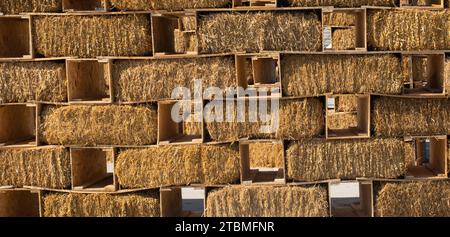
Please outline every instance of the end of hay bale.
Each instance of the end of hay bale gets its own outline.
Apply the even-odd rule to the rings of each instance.
[[[14,15],[26,12],[62,12],[62,0],[2,0],[0,3],[0,12],[6,15]]]
[[[346,50],[355,49],[356,47],[356,31],[353,29],[337,29],[333,31],[332,35],[332,39],[333,49],[338,50]]]
[[[250,161],[250,167],[269,168],[284,168],[284,160],[283,158],[284,154],[283,143],[265,142],[253,142],[248,144],[249,146],[249,153],[251,154]]]

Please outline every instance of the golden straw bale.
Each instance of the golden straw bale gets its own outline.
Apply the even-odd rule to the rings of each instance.
[[[264,142],[254,142],[249,143],[250,165],[253,168],[284,168],[284,163],[283,156],[284,151],[282,143]]]
[[[323,17],[323,24],[326,26],[354,26],[356,23],[356,16],[354,13],[344,12],[332,12],[328,13],[324,13]]]
[[[333,49],[338,50],[348,50],[355,49],[356,47],[356,33],[355,29],[337,29],[333,31],[332,36],[332,43]]]
[[[2,0],[0,3],[0,12],[6,15],[11,15],[23,13],[28,12],[62,12],[62,0]]]
[[[350,7],[373,6],[379,6],[394,7],[398,7],[398,2],[395,0],[357,0],[359,1],[351,0],[287,0],[290,6],[301,7],[327,6],[342,7]]]

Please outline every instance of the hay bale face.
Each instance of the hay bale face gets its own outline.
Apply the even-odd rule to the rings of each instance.
[[[234,59],[229,55],[224,57],[189,58],[181,59],[145,60],[116,60],[113,64],[113,76],[115,96],[116,100],[122,102],[151,101],[165,99],[170,99],[174,89],[181,86],[189,88],[194,91],[194,80],[201,80],[203,88],[212,87],[217,87],[225,90],[234,87],[236,79]]]
[[[2,0],[0,3],[0,12],[6,15],[11,15],[23,13],[28,12],[62,12],[62,0]]]
[[[67,82],[65,74],[65,65],[63,61],[59,62],[45,61],[47,62],[22,62],[0,63],[0,71],[2,72],[0,75],[0,103],[16,103],[32,101],[63,102],[67,100]]]
[[[368,45],[370,49],[377,50],[443,50],[448,48],[448,29],[447,31],[449,15],[448,11],[438,11],[416,10],[368,10]],[[400,22],[405,24],[399,24]]]
[[[228,145],[188,145],[184,146],[164,146],[145,149],[132,149],[121,152],[117,158],[115,171],[122,188],[155,188],[165,186],[171,186],[195,184],[200,184],[213,185],[233,183],[239,179],[239,160],[238,151],[234,148]]]
[[[326,188],[320,187],[311,187],[307,188],[299,187],[272,187],[258,186],[254,187],[234,186],[230,186],[217,190],[213,191],[208,194],[205,215],[209,217],[325,217],[329,216],[329,209],[328,196]]]
[[[284,164],[283,155],[284,151],[282,143],[264,142],[257,142],[253,143],[249,143],[250,167],[255,168],[253,167],[262,168],[284,168]]]
[[[123,11],[146,11],[151,10],[151,0],[125,0],[127,1],[121,0],[108,0],[110,6],[116,9]]]
[[[342,7],[350,7],[373,6],[379,6],[394,7],[398,7],[397,1],[395,0],[360,0],[356,1],[352,0],[287,0],[290,6],[301,7],[327,6]]]
[[[314,181],[332,179],[353,179],[361,177],[372,178],[396,178],[405,174],[407,170],[407,161],[410,157],[408,148],[401,139],[378,139],[356,140],[344,140],[340,141],[334,140],[326,141],[318,139],[319,140],[304,140],[293,143],[287,148],[287,175],[289,180],[304,181]]]
[[[447,180],[443,181],[427,181],[405,182],[395,182],[382,184],[375,201],[375,215],[379,217],[446,217],[450,216],[450,205],[449,201],[450,197],[450,181]]]
[[[0,149],[0,170],[3,170],[0,174],[0,186],[12,186],[17,187],[30,186],[46,188],[60,189],[69,188],[71,184],[70,158],[67,150],[63,147],[41,147],[39,148],[15,149]]]
[[[76,106],[50,107],[44,108],[41,117],[42,123],[40,128],[43,141],[48,144],[93,146],[98,145],[148,145],[155,144],[157,139],[157,113],[155,108],[144,106],[122,106],[109,105],[105,106]]]
[[[445,80],[444,85],[445,83],[445,88],[447,92],[450,92],[450,57],[447,57],[445,61],[444,78]]]
[[[281,61],[282,72],[283,95],[290,96],[316,96],[328,93],[343,94],[354,94],[358,93],[363,94],[369,93],[390,94],[401,94],[403,85],[402,62],[400,58],[393,55],[385,54],[379,55],[284,55]],[[375,68],[380,70],[373,70]]]
[[[259,52],[263,50],[282,51],[321,51],[321,23],[316,12],[252,12],[244,13],[240,12],[228,13],[222,13],[210,13],[205,15],[201,15],[198,22],[199,50],[202,53],[243,52]],[[234,29],[232,32],[228,29]]]
[[[355,29],[337,29],[333,31],[332,36],[332,43],[333,49],[338,50],[348,50],[355,49],[356,47],[356,33]]]
[[[155,192],[146,191],[148,192],[125,194],[92,194],[70,193],[51,193],[44,196],[43,201],[43,205],[44,217],[160,217],[160,204],[159,195]]]
[[[324,25],[331,26],[354,26],[356,23],[356,16],[354,13],[344,12],[333,12],[329,13],[324,13],[323,18],[324,16],[323,23]]]
[[[150,17],[148,14],[132,14],[128,15],[113,15],[91,16],[39,16],[33,17],[33,24],[32,31],[36,53],[48,57],[71,56],[76,56],[84,58],[93,58],[99,56],[143,56],[150,55],[152,50],[151,28]]]

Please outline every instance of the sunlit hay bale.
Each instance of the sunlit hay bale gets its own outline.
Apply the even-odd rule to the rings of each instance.
[[[405,174],[407,167],[406,161],[410,159],[409,147],[404,147],[404,142],[400,139],[340,140],[335,140],[325,141],[321,139],[303,140],[290,144],[287,150],[287,176],[289,180],[304,181],[314,181],[332,179],[353,179],[362,177],[369,178],[396,178]]]
[[[181,20],[181,26],[182,30],[187,31],[193,31],[197,30],[197,21],[195,17],[182,17]]]
[[[258,142],[256,143],[249,143],[249,154],[251,154],[250,165],[251,167],[266,168],[285,168],[283,157],[284,153],[283,144],[270,142]]]
[[[68,151],[63,147],[38,147],[40,148],[4,149],[0,150],[0,173],[0,186],[12,186],[17,187],[30,186],[46,188],[60,189],[69,188],[71,184],[70,160]]]
[[[358,124],[357,115],[356,113],[350,113],[346,114],[332,115],[327,117],[328,121],[327,120],[328,125],[328,129],[344,129],[352,127],[357,127]]]
[[[337,29],[333,31],[332,36],[332,43],[333,49],[338,50],[348,50],[355,49],[356,47],[356,33],[355,29]]]
[[[148,145],[156,143],[157,137],[157,118],[156,109],[145,106],[126,106],[107,105],[103,106],[67,106],[55,108],[49,107],[43,111],[41,130],[43,142],[48,144],[69,145]]]
[[[29,12],[62,12],[62,0],[2,0],[0,3],[0,12],[6,15],[11,15]]]
[[[445,61],[445,70],[444,74],[445,82],[445,88],[447,92],[450,92],[450,57],[447,57]]]
[[[322,95],[326,93],[368,93],[391,94],[401,94],[403,85],[402,63],[400,58],[389,54],[382,54],[378,55],[284,55],[281,61],[282,73],[283,94],[287,96],[315,96]],[[372,70],[375,68],[379,70]]]
[[[280,187],[258,186],[249,187],[241,186],[230,186],[214,191],[208,194],[205,215],[208,217],[325,217],[329,216],[329,209],[328,196],[326,188],[320,187],[310,187],[306,188],[300,187]]]
[[[175,30],[174,33],[174,44],[175,52],[178,53],[192,52],[196,52],[198,47],[198,42],[197,37],[195,33],[188,32],[184,32],[179,30]]]
[[[416,135],[418,136],[448,134],[449,130],[449,104],[447,99],[421,99],[399,98],[380,97],[374,100],[374,103],[372,115],[372,124],[376,136],[389,137],[394,137]]]
[[[229,145],[185,145],[181,146],[163,146],[144,149],[133,149],[123,150],[117,157],[115,169],[119,184],[123,188],[155,188],[165,186],[174,186],[194,184],[205,184],[209,185],[228,184],[239,180],[239,154],[237,150]]]
[[[446,180],[444,181],[425,181],[403,182],[390,182],[382,184],[375,201],[375,215],[379,217],[446,217],[450,216],[450,181]]]
[[[303,138],[315,137],[323,134],[325,127],[324,103],[320,99],[314,98],[307,98],[309,99],[291,100],[280,100],[279,119],[279,127],[277,133],[277,138],[287,140],[297,140]]]
[[[150,0],[152,9],[159,10],[169,10],[173,11],[176,10],[193,9],[216,8],[222,8],[231,6],[231,0],[194,0],[196,1],[188,0]]]
[[[151,28],[150,17],[148,14],[132,14],[130,15],[99,15],[91,16],[87,15],[79,16],[72,15],[58,16],[39,16],[33,17],[33,24],[32,31],[36,53],[47,57],[70,56],[86,57],[93,58],[99,56],[141,56],[150,55],[152,50]]]
[[[108,0],[110,6],[118,10],[125,11],[146,11],[151,10],[151,0]]]
[[[335,110],[338,112],[352,112],[357,111],[358,99],[358,97],[352,96],[343,96],[339,97],[336,97],[335,100]]]
[[[122,194],[106,194],[62,193],[49,193],[43,197],[43,216],[46,217],[160,217],[160,202],[158,193],[154,191],[145,191],[145,192]]]
[[[150,101],[164,99],[170,99],[174,89],[181,86],[189,88],[194,92],[194,80],[201,80],[204,88],[213,87],[217,87],[227,91],[227,88],[234,88],[236,81],[235,65],[234,58],[230,56],[214,57],[196,58],[174,59],[142,60],[115,60],[113,64],[113,77],[115,96],[116,100],[122,102],[145,101]]]
[[[212,106],[216,104],[211,104],[206,105],[204,112],[205,123],[204,125],[206,129],[207,136],[213,141],[222,142],[230,142],[239,140],[239,127],[237,117],[236,102],[231,100],[223,101],[223,106]],[[230,121],[226,118],[228,113],[232,120]],[[209,110],[207,106],[211,106]]]
[[[326,26],[354,26],[356,23],[356,16],[354,13],[342,12],[330,12],[332,13],[327,13],[323,15],[323,24]]]
[[[373,6],[380,6],[393,7],[397,7],[399,6],[398,1],[394,0],[357,0],[359,1],[351,0],[287,0],[290,6],[299,7],[306,7],[323,6],[346,7],[350,7]]]
[[[64,102],[67,98],[67,82],[65,72],[65,66],[64,62],[52,62],[16,62],[0,63],[0,71],[2,72],[0,75],[0,103],[12,103],[32,101]]]
[[[448,14],[444,11],[434,11],[411,9],[405,10],[368,10],[368,47],[374,50],[443,50],[448,48],[447,35],[450,34],[446,31],[448,26]]]
[[[313,12],[236,12],[230,13],[226,12],[218,12],[199,16],[198,26],[199,50],[202,53],[241,52],[258,52],[264,50],[289,51],[321,51],[321,23],[317,14]]]

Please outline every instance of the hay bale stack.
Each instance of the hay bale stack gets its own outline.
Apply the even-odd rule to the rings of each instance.
[[[63,147],[41,147],[37,148],[15,149],[1,149],[0,152],[0,175],[0,186],[11,186],[18,187],[29,186],[59,189],[69,188],[71,184],[71,176],[70,159],[68,151]]]
[[[444,181],[426,181],[404,182],[394,182],[382,184],[375,201],[375,215],[379,217],[446,217],[450,216],[450,181],[446,180]]]
[[[23,13],[28,12],[62,12],[62,0],[2,0],[0,3],[0,12],[6,15],[11,15]]]
[[[32,31],[36,53],[47,57],[70,56],[76,56],[86,58],[93,58],[99,56],[143,56],[150,55],[152,50],[151,28],[150,17],[148,14],[131,14],[129,15],[76,16],[72,15],[66,16],[37,16],[33,18],[33,24]]]
[[[125,194],[93,194],[71,193],[50,193],[44,196],[43,201],[43,213],[44,217],[160,217],[160,203],[159,196],[156,192],[150,191],[145,191],[145,192]]]
[[[357,114],[355,113],[347,113],[343,114],[339,114],[329,115],[327,118],[327,123],[328,129],[344,129],[352,127],[357,127],[358,125]]]
[[[217,146],[199,145],[187,145],[183,146],[164,146],[145,149],[131,149],[122,151],[117,158],[115,171],[122,188],[155,188],[165,186],[171,186],[195,184],[203,184],[212,185],[232,183],[239,179],[239,155],[237,151],[228,145]]]
[[[303,140],[293,143],[288,147],[287,154],[287,175],[289,180],[304,181],[314,181],[332,179],[353,179],[362,177],[369,178],[396,178],[405,174],[407,169],[407,165],[411,158],[409,147],[400,139],[378,139],[356,140],[334,140],[326,141],[319,139],[315,140]]]
[[[320,51],[322,46],[321,43],[321,23],[317,14],[313,12],[235,12],[231,13],[223,12],[218,13],[210,13],[205,15],[201,15],[198,22],[199,52],[204,53],[239,52],[245,51],[248,52],[258,52],[263,50],[284,51]]]
[[[387,137],[434,135],[448,134],[450,129],[449,118],[449,103],[447,99],[420,99],[398,98],[381,97],[374,100],[374,103],[372,115],[372,123],[376,136]]]
[[[398,7],[397,1],[395,0],[357,0],[359,1],[351,0],[287,0],[290,6],[299,7],[306,7],[323,6],[346,7],[350,7],[373,6],[379,6],[394,7]]]
[[[356,47],[356,33],[355,29],[337,29],[333,31],[332,36],[332,46],[334,50],[348,50],[355,49]]]
[[[109,0],[111,6],[117,9],[125,11],[165,10],[174,11],[180,11],[186,9],[193,9],[216,8],[221,8],[231,6],[231,0],[194,0],[196,1],[188,0],[125,0]]]
[[[283,158],[284,154],[283,143],[263,142],[258,142],[256,143],[249,143],[249,153],[251,158],[250,161],[250,166],[253,168],[284,168],[285,166]]]
[[[332,12],[330,13],[324,13],[323,18],[324,16],[323,23],[326,26],[354,26],[356,23],[356,14],[352,13],[344,12]]]
[[[382,54],[378,55],[284,55],[281,61],[282,72],[283,94],[287,96],[316,96],[328,93],[344,94],[365,93],[394,94],[401,94],[403,85],[402,64],[400,58],[390,54]],[[377,70],[372,69],[377,68]]]
[[[157,113],[155,108],[144,106],[126,106],[107,105],[103,106],[78,106],[50,107],[44,109],[42,117],[41,132],[41,136],[44,142],[48,144],[93,146],[98,145],[148,145],[156,143],[157,135]]]
[[[442,50],[450,48],[447,38],[449,33],[447,31],[449,22],[448,17],[448,12],[444,11],[434,11],[411,9],[406,10],[368,10],[368,45],[370,49],[377,50]]]
[[[65,72],[65,62],[49,62],[22,62],[0,63],[0,71],[2,72],[0,75],[0,103],[12,103],[32,101],[63,102],[67,99],[67,82]]]
[[[203,88],[212,87],[217,87],[224,89],[234,87],[236,80],[234,57],[229,56],[221,57],[190,58],[180,59],[141,60],[116,60],[113,64],[113,76],[115,96],[116,100],[120,102],[147,101],[166,99],[170,99],[174,89],[178,87],[186,87],[194,91],[194,80],[202,80]]]
[[[230,186],[214,191],[208,194],[205,213],[206,217],[325,217],[329,216],[329,207],[327,191],[324,187],[310,187],[306,188],[300,187],[276,187],[258,186],[254,187],[234,186]]]

